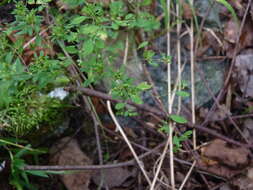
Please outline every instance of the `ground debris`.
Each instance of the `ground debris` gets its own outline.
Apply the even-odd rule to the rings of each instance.
[[[241,169],[246,168],[249,164],[250,160],[249,159],[249,153],[250,153],[248,149],[241,147],[232,147],[228,146],[226,142],[222,140],[218,139],[216,139],[206,146],[201,149],[201,153],[202,157],[198,162],[199,166],[204,168],[208,171],[217,175],[224,177],[229,178],[241,171]]]
[[[253,168],[249,168],[251,169],[248,169],[247,174],[246,176],[243,176],[236,179],[232,181],[232,184],[236,187],[237,187],[238,190],[252,190],[253,188]]]
[[[221,164],[225,165],[231,168],[237,169],[242,168],[247,165],[248,165],[249,161],[249,157],[248,159],[249,154],[249,150],[245,148],[241,147],[235,147],[237,148],[231,147],[229,147],[225,141],[219,139],[215,139],[217,140],[212,141],[212,143],[202,148],[202,155],[206,157],[217,161]]]
[[[82,152],[76,140],[68,137],[65,137],[59,141],[51,148],[50,152],[52,153],[50,161],[52,164],[57,165],[63,166],[66,165],[89,165],[91,164],[91,160]],[[62,181],[68,190],[86,190],[90,189],[88,188],[90,181],[92,171],[83,171],[77,173],[62,175],[60,177],[61,181]],[[55,151],[60,150],[57,152]]]

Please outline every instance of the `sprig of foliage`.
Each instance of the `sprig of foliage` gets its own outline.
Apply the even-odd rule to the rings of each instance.
[[[192,132],[193,131],[190,130],[186,131],[182,134],[180,136],[176,135],[173,136],[173,140],[172,140],[174,147],[173,146],[173,151],[176,152],[182,147],[182,142],[189,139],[192,134]],[[170,119],[175,122],[179,124],[183,124],[188,122],[187,121],[184,117],[177,115],[170,115],[169,118]],[[171,127],[168,123],[169,122],[163,121],[163,124],[160,126],[159,131],[163,132],[167,134],[169,134]]]
[[[31,156],[38,156],[38,155],[46,153],[46,151],[41,149],[33,149],[30,144],[25,145],[19,144],[23,140],[12,139],[14,138],[9,138],[7,139],[0,139],[0,147],[2,147],[8,151],[10,158],[10,174],[9,178],[10,180],[10,184],[18,190],[24,190],[26,189],[33,190],[37,189],[34,185],[30,183],[29,176],[49,177],[49,174],[64,174],[68,172],[60,171],[38,171],[34,170],[32,171],[28,171],[24,170],[24,168],[26,164],[24,157]],[[23,141],[22,143],[28,143],[24,141]]]
[[[63,111],[59,111],[66,107],[63,102],[57,99],[48,97],[45,95],[52,89],[59,86],[65,85],[70,81],[67,76],[65,68],[67,67],[66,62],[57,59],[53,59],[47,56],[41,51],[38,56],[35,52],[33,59],[28,66],[23,62],[22,55],[24,51],[25,36],[35,36],[36,38],[35,42],[30,48],[41,46],[41,37],[38,35],[41,29],[42,18],[38,13],[44,9],[41,6],[36,9],[28,10],[21,0],[16,4],[16,8],[13,12],[17,20],[8,25],[6,30],[1,33],[0,40],[0,93],[1,97],[0,102],[0,125],[2,130],[5,130],[16,136],[22,136],[28,134],[32,131],[39,128],[42,124],[49,125],[56,124],[57,118],[59,123],[59,121],[62,116]],[[16,37],[15,39],[10,41],[10,36]]]
[[[68,53],[78,55],[78,62],[82,72],[86,73],[87,77],[83,85],[87,86],[100,83],[102,80],[109,81],[109,90],[114,97],[123,100],[131,100],[138,104],[142,103],[141,96],[141,92],[145,90],[142,83],[136,86],[133,79],[127,76],[123,66],[119,69],[112,64],[118,59],[118,53],[124,49],[123,42],[122,40],[117,40],[115,44],[108,46],[106,41],[109,39],[116,39],[120,35],[121,29],[131,31],[142,28],[145,31],[151,31],[159,28],[159,22],[156,21],[154,17],[147,12],[140,11],[138,15],[131,13],[127,10],[127,4],[122,1],[117,1],[109,4],[109,12],[100,3],[85,3],[85,6],[81,10],[80,14],[70,15],[73,13],[55,14],[56,19],[53,28],[52,26],[53,41],[62,41],[64,40],[68,42],[68,46],[64,47]],[[133,115],[136,113],[127,110],[124,104],[120,104],[115,107],[120,111],[117,112],[126,116]]]
[[[182,142],[188,140],[192,134],[192,132],[193,131],[189,130],[185,132],[179,136],[178,135],[174,135],[173,138],[173,142],[174,148],[173,146],[173,151],[176,152],[182,147]]]

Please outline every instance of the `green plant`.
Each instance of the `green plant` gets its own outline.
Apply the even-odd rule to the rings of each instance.
[[[193,131],[190,130],[186,131],[182,134],[178,135],[174,135],[173,138],[172,143],[173,141],[173,151],[176,152],[182,147],[182,142],[189,139],[192,134],[192,132]],[[184,117],[177,115],[171,115],[169,118],[173,121],[179,124],[182,124],[187,122],[187,121]],[[170,126],[167,121],[166,123],[165,120],[161,126],[160,125],[159,131],[163,132],[167,134],[169,134],[170,130]]]
[[[25,165],[25,160],[21,157],[26,154],[27,154],[27,150],[25,149],[21,150],[18,151],[18,152],[13,155],[14,154],[10,151],[9,151],[11,162],[11,167],[10,184],[14,186],[17,190],[30,189],[36,189],[29,181],[29,175],[33,175],[43,177],[48,177],[46,173],[47,172],[39,171],[24,171],[23,169]],[[28,144],[26,147],[30,147]]]
[[[173,142],[174,148],[173,146],[173,151],[176,152],[182,147],[182,142],[189,139],[192,134],[192,132],[193,131],[189,130],[185,132],[179,136],[175,135],[173,137]]]
[[[87,78],[82,85],[87,86],[100,83],[102,79],[109,81],[109,90],[113,97],[124,101],[130,100],[137,104],[143,103],[141,97],[142,92],[151,88],[151,86],[144,82],[136,85],[134,79],[126,75],[125,65],[121,65],[119,69],[112,64],[118,59],[119,52],[124,50],[124,41],[119,38],[122,30],[128,31],[129,34],[138,29],[151,33],[155,30],[159,28],[159,24],[152,15],[140,8],[150,4],[150,1],[140,2],[133,2],[128,10],[128,4],[123,1],[118,1],[110,3],[109,7],[105,8],[102,3],[90,3],[78,0],[74,1],[64,0],[71,10],[63,13],[55,9],[48,9],[54,18],[53,22],[49,29],[52,34],[48,37],[62,49],[64,53],[57,53],[54,58],[44,55],[43,50],[39,54],[35,52],[32,62],[27,65],[23,62],[22,57],[24,50],[23,46],[25,42],[24,35],[33,36],[37,39],[30,46],[35,49],[38,46],[43,46],[42,39],[40,35],[43,21],[42,12],[49,1],[41,1],[39,6],[29,11],[22,1],[17,2],[16,8],[13,12],[16,18],[1,35],[0,52],[0,92],[3,98],[0,100],[1,114],[0,120],[2,128],[18,136],[24,135],[38,128],[41,124],[46,123],[51,125],[50,121],[54,118],[61,118],[57,111],[64,108],[64,102],[51,98],[45,96],[46,93],[58,86],[64,86],[70,82],[66,68],[73,63],[72,56],[75,56],[75,59],[81,71],[85,73]],[[119,103],[115,106],[117,113],[126,116],[131,116],[136,115],[135,111],[124,103]],[[144,50],[143,56],[146,61],[153,66],[158,66],[152,61],[155,54],[152,50]],[[176,115],[172,115],[170,119],[179,123],[186,123],[185,119]],[[161,61],[166,64],[171,64],[171,58],[163,55]],[[189,96],[188,92],[182,91],[178,91],[176,95],[184,97]],[[138,49],[147,48],[149,42],[144,42],[138,46]],[[16,39],[13,41],[8,40],[10,35],[14,35]],[[131,7],[139,7],[138,14]],[[114,40],[115,43],[108,45],[108,40]],[[78,8],[79,12],[71,11]],[[36,3],[31,1],[31,4]]]
[[[118,1],[110,3],[108,12],[101,3],[85,3],[85,5],[78,14],[67,13],[63,14],[54,13],[56,18],[53,26],[52,27],[52,39],[63,49],[70,55],[78,55],[77,62],[82,72],[86,73],[87,78],[82,85],[87,86],[94,84],[99,84],[102,80],[107,81],[109,86],[108,88],[114,98],[117,98],[123,100],[131,100],[138,104],[142,103],[141,96],[141,92],[150,88],[147,84],[143,83],[136,86],[134,83],[134,79],[126,75],[125,66],[115,67],[114,63],[118,58],[118,53],[124,49],[124,40],[119,39],[122,29],[129,31],[130,35],[135,29],[142,29],[145,31],[150,31],[159,28],[159,22],[156,21],[154,17],[147,12],[141,11],[137,14],[129,13],[127,9],[127,4],[122,1]],[[115,106],[119,114],[127,116],[136,115],[129,107],[126,109],[126,104],[122,103]],[[113,40],[116,42],[108,46],[108,41]],[[71,3],[71,7],[78,7],[79,3],[75,4]],[[68,46],[64,44],[64,41],[68,42]],[[71,2],[66,1],[67,4]]]
[[[23,157],[28,155],[32,156],[31,155],[35,156],[39,154],[45,153],[45,151],[34,149],[31,148],[31,145],[27,145],[25,146],[18,144],[16,139],[5,139],[1,138],[0,141],[0,148],[1,146],[8,151],[10,159],[11,164],[10,167],[10,177],[9,175],[10,180],[10,184],[18,190],[31,189],[31,190],[38,189],[35,186],[30,183],[29,179],[29,175],[31,175],[43,177],[48,177],[47,172],[41,171],[27,171],[23,170],[26,163]]]
[[[0,123],[1,129],[5,130],[16,136],[23,136],[37,129],[42,125],[54,125],[61,120],[63,114],[63,110],[66,106],[66,102],[60,100],[56,98],[51,98],[47,96],[48,92],[53,89],[68,84],[70,80],[67,75],[66,68],[68,63],[63,60],[55,59],[45,55],[44,51],[34,52],[32,60],[28,63],[24,63],[23,55],[25,50],[24,45],[26,36],[36,37],[34,43],[31,43],[29,47],[32,50],[38,47],[43,47],[46,45],[41,42],[42,40],[40,35],[42,18],[39,14],[45,7],[40,6],[36,9],[28,10],[22,1],[16,2],[16,8],[13,12],[16,18],[16,20],[8,25],[7,29],[2,32],[0,38],[0,93],[1,97],[0,102]]]
[[[5,4],[10,2],[10,0],[3,0],[2,2],[1,0],[0,6],[5,5]]]
[[[113,79],[111,93],[113,98],[124,100],[131,100],[135,103],[138,104],[142,104],[143,102],[141,98],[141,92],[143,92],[143,91],[151,88],[152,87],[145,82],[140,83],[136,87],[132,78],[130,78],[124,74],[124,69],[121,69],[113,75]],[[126,116],[132,116],[137,114],[129,108],[126,111],[126,103],[118,103],[115,108],[118,110],[118,114]]]
[[[43,8],[42,6],[37,9],[28,10],[24,5],[22,1],[18,1],[20,2],[16,2],[16,8],[13,12],[14,15],[16,20],[10,24],[9,29],[8,27],[7,33],[9,34],[16,31],[15,35],[26,35],[26,34],[30,36],[35,35],[37,35],[37,39],[42,38],[38,35],[41,29],[41,27],[42,17],[37,14],[37,12],[42,10]],[[37,44],[35,45],[39,45],[41,44]]]
[[[10,184],[18,190],[34,190],[38,189],[35,185],[31,184],[29,178],[31,176],[35,176],[48,178],[50,173],[51,174],[69,174],[73,172],[67,171],[51,171],[29,170],[24,170],[24,169],[27,164],[25,160],[25,158],[29,157],[33,158],[34,162],[39,159],[37,158],[39,155],[47,153],[47,149],[34,149],[30,147],[32,146],[25,141],[25,140],[10,138],[0,138],[0,147],[2,147],[8,151],[10,160],[10,171],[9,180]],[[26,145],[21,145],[23,144],[28,144]]]
[[[46,95],[40,94],[31,86],[25,88],[17,94],[16,93],[15,98],[9,105],[9,106],[4,109],[0,110],[0,118],[1,128],[7,131],[16,136],[23,136],[28,134],[37,129],[42,125],[54,126],[60,122],[62,117],[64,113],[60,110],[67,106],[63,104],[62,101],[56,98],[51,98]]]

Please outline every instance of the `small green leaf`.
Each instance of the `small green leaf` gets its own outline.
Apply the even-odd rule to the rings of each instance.
[[[119,110],[124,108],[126,104],[127,103],[117,103],[115,107],[115,109]]]
[[[192,131],[190,130],[188,131],[187,131],[183,134],[187,136],[188,136],[188,137],[192,135]]]
[[[143,102],[141,98],[139,97],[141,96],[135,95],[131,95],[131,99],[134,103],[138,104],[142,104]]]
[[[113,22],[111,26],[113,28],[111,29],[118,30],[119,29],[119,25],[114,22]]]
[[[168,134],[170,130],[170,129],[169,125],[166,124],[162,125],[159,129],[159,131],[164,132]]]
[[[11,64],[11,62],[13,58],[13,54],[14,53],[10,52],[6,54],[5,61],[10,64]]]
[[[189,97],[190,95],[188,92],[184,91],[178,91],[175,93],[179,96],[184,97]]]
[[[104,161],[108,161],[110,157],[110,153],[108,152],[106,152],[103,156]]]
[[[75,46],[66,46],[66,51],[71,54],[74,54],[78,52],[78,51]]]
[[[143,6],[147,6],[151,4],[152,2],[152,0],[145,0],[141,1],[140,5]]]
[[[63,86],[69,83],[70,81],[68,77],[63,75],[61,76],[56,77],[53,83],[55,86]]]
[[[83,50],[83,56],[86,56],[92,53],[94,49],[94,44],[92,40],[91,39],[89,40],[85,42],[84,41]]]
[[[172,57],[170,56],[168,56],[164,54],[162,54],[162,56],[161,61],[166,64],[171,64]]]
[[[139,45],[137,49],[139,49],[143,48],[147,46],[149,42],[147,41],[142,42],[140,45]]]
[[[146,83],[148,82],[144,82],[140,83],[137,87],[138,89],[143,90],[147,90],[151,88],[152,86],[148,84]]]
[[[180,140],[183,141],[187,140],[188,139],[189,139],[192,134],[192,131],[190,130],[188,131],[187,131],[180,136]]]
[[[15,67],[16,73],[19,74],[23,73],[24,71],[24,66],[20,61],[19,59],[16,59],[14,64],[13,67]]]
[[[174,136],[173,139],[173,144],[178,147],[181,147],[181,140],[182,139],[178,138],[178,136]]]
[[[82,34],[96,34],[99,30],[100,32],[100,27],[96,25],[85,25],[81,27],[80,32]]]
[[[45,178],[49,177],[45,171],[38,171],[34,170],[36,171],[26,171],[26,173],[36,176],[43,177],[47,177]]]
[[[136,112],[132,112],[132,111],[128,113],[128,116],[132,117],[133,116],[137,116],[139,114]]]
[[[70,23],[72,25],[78,25],[82,23],[87,17],[85,16],[78,16],[74,18]]]
[[[187,121],[184,117],[177,115],[170,115],[170,118],[177,123],[183,124],[188,122]]]
[[[145,51],[144,51],[143,55],[144,59],[146,59],[148,61],[153,58],[153,57],[155,54],[155,52],[151,50],[147,50]]]

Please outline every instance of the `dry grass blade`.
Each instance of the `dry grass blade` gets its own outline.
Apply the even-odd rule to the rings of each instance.
[[[116,117],[112,110],[110,101],[107,101],[107,107],[110,115],[114,123],[124,139],[128,146],[135,159],[143,174],[150,186],[151,184],[151,182],[146,171],[145,170],[143,162],[139,159],[136,153],[127,137],[124,131],[118,122]]]
[[[192,171],[196,164],[196,161],[194,161],[192,165],[185,178],[184,179],[184,180],[181,185],[179,189],[180,190],[182,190],[185,184],[189,178]]]

